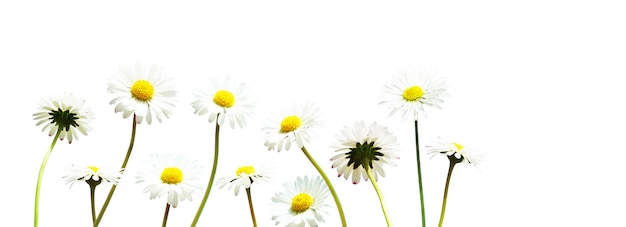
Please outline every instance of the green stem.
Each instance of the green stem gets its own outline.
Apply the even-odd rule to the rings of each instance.
[[[210,178],[202,201],[198,210],[191,225],[192,227],[196,226],[205,205],[208,199],[210,192],[214,179],[217,166],[218,162],[219,140],[219,135],[220,127],[216,120],[215,139],[214,153],[213,166],[211,172]]]
[[[168,203],[167,202],[166,207],[163,220],[162,227],[166,227],[168,216],[170,208],[170,204]]]
[[[252,219],[253,225],[255,227],[257,227],[257,223],[255,217],[253,206],[252,200],[251,197],[250,188],[246,188],[246,190],[249,206]]]
[[[92,221],[92,225],[94,224],[96,220],[95,205],[95,190],[97,185],[94,185],[90,184],[90,197],[91,205]]]
[[[419,187],[420,201],[421,210],[422,222],[422,226],[424,227],[426,226],[424,201],[423,190],[422,180],[421,169],[421,165],[419,147],[419,142],[418,125],[418,121],[416,120],[414,121],[415,131],[416,151],[417,166],[418,180]]]
[[[442,227],[443,222],[444,218],[446,205],[447,199],[448,190],[452,172],[454,167],[456,164],[456,162],[452,161],[450,161],[450,163],[446,181],[444,192],[443,201],[440,219],[438,227]]]
[[[137,122],[136,121],[136,115],[134,115],[133,118],[131,137],[129,146],[124,160],[121,169],[124,170],[127,164],[133,148],[135,139]],[[94,224],[94,227],[98,226],[108,206],[117,186],[117,184],[113,184],[107,197],[104,203]]]
[[[301,149],[305,155],[314,166],[319,173],[322,177],[327,185],[333,197],[340,215],[342,226],[345,227],[347,226],[345,216],[341,204],[333,186],[328,178],[321,168],[316,162],[306,149],[304,146]]]
[[[41,165],[40,168],[37,181],[36,188],[35,202],[34,219],[34,226],[36,227],[38,226],[39,208],[39,202],[41,183],[43,175],[44,170],[50,155],[59,137],[63,127],[59,127],[51,144],[46,154],[45,155]]]
[[[364,165],[367,174],[369,179],[373,186],[378,196],[385,219],[388,227],[392,227],[391,221],[388,214],[384,199],[380,189],[372,173],[371,172],[371,168],[368,167],[370,166]]]

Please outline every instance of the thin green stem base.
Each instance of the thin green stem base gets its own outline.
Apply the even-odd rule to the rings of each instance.
[[[62,130],[62,129],[63,128],[59,127],[51,144],[46,154],[45,155],[40,167],[36,186],[36,190],[34,212],[34,226],[36,227],[38,226],[39,208],[39,201],[41,184],[44,171],[45,167],[53,149],[59,137]]]
[[[416,151],[417,168],[418,180],[419,188],[420,202],[422,221],[422,227],[426,227],[425,207],[424,204],[423,186],[422,182],[421,165],[419,147],[419,139],[418,126],[418,122],[416,119],[414,122],[415,133]]]
[[[208,199],[212,186],[214,180],[218,162],[219,146],[219,137],[220,127],[216,120],[215,139],[214,153],[213,166],[211,172],[210,178],[204,195],[200,205],[191,225],[193,227],[195,227],[197,224]]]
[[[451,180],[451,176],[453,169],[456,164],[457,163],[451,160],[450,163],[446,181],[445,186],[443,200],[442,207],[439,224],[439,225],[437,226],[442,227],[444,218],[448,192],[450,180]]]
[[[381,206],[386,222],[388,227],[392,226],[390,218],[388,214],[384,198],[383,197],[382,193],[372,173],[371,172],[371,168],[364,164],[367,175],[375,190],[378,196]]]
[[[248,201],[249,206],[252,220],[253,224],[254,227],[257,227],[257,224],[253,207],[253,203],[252,202],[250,188],[246,188],[246,190]]]

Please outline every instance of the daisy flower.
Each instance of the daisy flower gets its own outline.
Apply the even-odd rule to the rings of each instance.
[[[309,142],[313,134],[309,130],[322,124],[318,120],[318,115],[319,107],[309,102],[306,102],[301,105],[300,104],[292,105],[290,109],[284,110],[277,116],[279,117],[268,120],[262,130],[265,137],[265,141],[264,145],[268,147],[268,150],[276,149],[279,153],[283,147],[288,151],[294,141],[300,149],[304,146],[304,142]]]
[[[447,141],[440,138],[437,138],[432,145],[428,145],[426,146],[428,154],[432,154],[431,158],[438,154],[446,156],[452,161],[459,163],[466,163],[470,164],[474,166],[479,166],[480,162],[480,158],[472,148],[467,148],[462,145],[458,143],[452,142]]]
[[[66,184],[70,184],[70,188],[76,182],[82,181],[89,184],[93,184],[97,185],[103,182],[108,183],[117,184],[122,176],[123,171],[122,169],[116,170],[101,168],[94,166],[77,166],[73,165],[68,168],[69,174],[62,178],[66,178]]]
[[[198,190],[202,190],[199,177],[202,169],[198,166],[197,161],[193,161],[181,155],[174,156],[170,154],[164,155],[153,154],[151,162],[147,163],[145,169],[138,174],[137,179],[137,183],[144,184],[148,184],[142,192],[150,194],[150,199],[154,199],[158,197],[167,196],[167,203],[176,208],[179,201],[192,200],[192,195]]]
[[[212,78],[210,85],[202,89],[196,89],[194,93],[197,100],[192,103],[192,106],[195,110],[194,114],[201,115],[208,114],[208,121],[211,122],[216,121],[221,127],[227,118],[232,129],[236,124],[243,128],[246,124],[246,118],[251,116],[254,105],[249,93],[249,89],[245,83],[239,83],[235,81],[230,77],[226,77],[225,79]]]
[[[394,160],[399,158],[395,153],[396,137],[389,132],[386,127],[380,125],[375,122],[368,125],[361,121],[354,124],[354,127],[350,128],[346,126],[340,133],[335,136],[340,140],[332,147],[338,154],[331,158],[333,168],[337,168],[338,173],[346,179],[351,175],[353,184],[358,184],[362,176],[366,181],[368,178],[365,168],[370,168],[376,181],[378,181],[378,175],[385,177],[385,173],[382,167],[385,164],[395,166]]]
[[[380,104],[387,106],[391,109],[389,116],[393,115],[397,112],[402,113],[402,119],[412,116],[417,121],[419,113],[425,113],[424,104],[441,110],[439,104],[443,103],[442,97],[447,96],[444,92],[446,91],[445,79],[441,78],[435,77],[435,71],[430,68],[409,68],[400,72],[393,83],[384,85],[383,90],[383,97]]]
[[[128,65],[119,66],[118,75],[110,79],[108,83],[108,92],[113,94],[114,98],[109,103],[115,106],[115,112],[122,112],[125,119],[134,114],[138,123],[142,123],[144,116],[149,125],[155,116],[160,123],[163,117],[169,118],[175,105],[175,100],[177,92],[171,88],[171,78],[164,78],[161,76],[162,72],[161,68],[154,64],[149,67],[146,67],[138,62],[134,66]]]
[[[245,165],[237,168],[236,173],[235,171],[235,176],[227,178],[222,178],[218,179],[217,184],[222,188],[228,185],[228,189],[231,190],[234,186],[234,192],[236,196],[237,196],[241,187],[247,188],[251,188],[252,183],[261,181],[268,182],[269,178],[265,167],[261,166],[257,168],[251,165]]]
[[[85,100],[77,98],[71,94],[65,93],[63,94],[55,95],[40,102],[39,112],[33,114],[34,118],[37,121],[36,126],[45,124],[42,131],[48,131],[49,136],[55,135],[60,129],[59,139],[62,140],[67,137],[69,143],[78,138],[77,131],[85,135],[93,128],[89,125],[93,119],[93,112],[91,112],[91,108],[84,106]]]
[[[323,180],[318,176],[312,178],[305,176],[303,177],[298,177],[295,182],[285,182],[283,185],[283,190],[276,193],[272,199],[271,210],[272,214],[272,218],[276,223],[276,225],[283,224],[290,227],[298,226],[303,227],[307,226],[312,227],[318,226],[318,224],[324,222],[323,216],[328,214],[329,205],[324,202],[329,195],[329,191]]]

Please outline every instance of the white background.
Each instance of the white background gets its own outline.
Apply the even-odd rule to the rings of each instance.
[[[625,122],[623,78],[626,74],[626,8],[617,1],[479,1],[309,1],[238,1],[198,3],[55,1],[0,3],[0,64],[3,129],[1,133],[4,157],[0,158],[3,202],[0,209],[3,225],[32,226],[35,185],[39,166],[51,140],[32,119],[39,100],[54,92],[69,92],[84,98],[95,113],[92,132],[70,145],[65,142],[57,143],[45,172],[41,197],[41,226],[90,226],[88,185],[78,184],[71,188],[63,183],[64,168],[72,164],[120,167],[129,141],[131,121],[113,112],[106,84],[118,65],[139,60],[159,63],[166,75],[174,77],[179,95],[174,115],[162,123],[141,124],[126,175],[104,217],[101,226],[160,226],[166,200],[151,200],[133,180],[143,160],[153,153],[183,153],[203,162],[208,174],[212,160],[214,124],[192,113],[192,89],[211,76],[232,76],[247,83],[258,100],[255,115],[246,129],[223,128],[218,177],[231,176],[239,164],[247,160],[264,160],[277,165],[272,184],[254,185],[252,190],[259,226],[274,226],[267,205],[282,182],[300,175],[317,175],[300,151],[270,152],[264,147],[260,130],[265,120],[293,102],[308,100],[320,105],[324,127],[316,130],[317,138],[306,146],[330,177],[342,201],[349,226],[384,226],[384,219],[370,182],[355,185],[337,176],[328,159],[334,154],[329,147],[339,129],[358,120],[381,122],[397,135],[401,152],[397,167],[386,167],[388,176],[379,180],[395,226],[417,226],[420,220],[412,123],[388,116],[386,109],[378,105],[381,84],[390,80],[397,70],[409,65],[424,64],[436,67],[439,75],[448,79],[450,97],[446,99],[442,110],[430,110],[428,117],[420,119],[421,141],[425,145],[430,137],[441,136],[484,152],[487,158],[480,169],[460,165],[453,174],[444,226],[625,226],[623,177]],[[251,226],[245,195],[235,197],[231,191],[214,187],[199,226]],[[428,226],[437,225],[447,168],[446,158],[422,155]],[[201,193],[191,202],[185,201],[170,213],[169,226],[189,226],[201,199]],[[340,226],[336,209],[322,226]],[[110,186],[98,187],[98,210]]]

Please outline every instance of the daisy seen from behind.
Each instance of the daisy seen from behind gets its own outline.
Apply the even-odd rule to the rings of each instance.
[[[249,91],[250,90],[245,83],[239,83],[229,76],[223,79],[213,77],[209,85],[202,88],[195,89],[194,94],[197,100],[192,103],[192,106],[195,110],[194,114],[201,115],[208,114],[208,122],[216,121],[221,127],[227,119],[231,128],[238,124],[242,129],[246,124],[246,119],[250,117],[255,106]]]
[[[149,125],[155,116],[160,123],[164,117],[169,118],[173,111],[176,101],[177,92],[172,87],[171,78],[166,78],[162,76],[162,69],[155,64],[147,66],[137,61],[134,65],[129,64],[121,65],[117,71],[117,75],[111,78],[108,83],[108,92],[113,94],[114,98],[109,103],[115,106],[115,112],[122,112],[124,118],[134,115],[139,124],[143,122],[144,118]]]
[[[96,187],[102,183],[110,183],[116,185],[119,181],[122,175],[122,169],[114,170],[105,168],[101,168],[94,166],[78,166],[72,165],[68,170],[69,174],[62,178],[66,178],[66,184],[70,184],[70,188],[75,182],[84,182],[88,184],[90,188],[90,198],[91,204],[92,224],[95,223],[97,217],[95,210],[95,193]]]
[[[268,150],[277,150],[279,153],[283,148],[288,151],[291,147],[291,143],[295,143],[300,148],[304,147],[304,143],[310,141],[312,136],[314,135],[311,130],[312,129],[321,125],[321,123],[318,119],[319,111],[319,107],[311,102],[292,104],[288,109],[283,109],[275,118],[271,118],[266,121],[262,129],[265,139],[264,145],[267,146]]]
[[[44,124],[42,131],[48,131],[49,136],[55,135],[50,146],[41,164],[37,179],[35,200],[34,213],[34,226],[38,227],[39,201],[41,183],[45,167],[52,151],[57,141],[66,138],[70,144],[73,140],[78,138],[77,132],[81,132],[85,136],[91,129],[90,123],[93,119],[93,113],[89,107],[84,106],[85,100],[77,98],[71,94],[67,93],[54,95],[40,102],[39,110],[33,116],[37,126]]]
[[[472,148],[467,148],[460,144],[455,142],[451,142],[444,140],[438,137],[433,143],[433,145],[426,146],[428,153],[433,155],[430,157],[433,157],[438,154],[442,155],[447,157],[449,161],[449,165],[447,177],[445,185],[441,213],[438,227],[442,227],[444,218],[447,201],[447,197],[452,173],[454,168],[456,164],[461,163],[466,163],[478,167],[481,158],[477,154]]]
[[[329,215],[328,210],[331,206],[326,203],[326,200],[329,195],[329,191],[323,180],[319,176],[313,177],[306,176],[297,178],[295,182],[285,182],[281,190],[275,194],[270,205],[272,215],[272,219],[278,225],[292,227],[298,226],[301,227],[315,227],[324,222],[324,216]]]
[[[235,196],[237,196],[241,187],[245,188],[249,206],[252,220],[254,226],[256,227],[257,225],[251,194],[251,187],[252,183],[257,182],[268,182],[270,178],[266,167],[262,165],[244,165],[237,168],[235,172],[235,176],[226,178],[222,178],[218,179],[217,184],[222,188],[228,185],[228,190],[234,189]]]
[[[342,131],[335,136],[339,139],[332,147],[338,154],[331,158],[332,168],[337,168],[338,176],[344,176],[345,180],[351,177],[353,184],[358,184],[362,178],[367,181],[369,178],[378,196],[384,216],[388,226],[391,226],[391,221],[389,217],[383,197],[377,182],[379,175],[384,177],[385,173],[383,167],[384,164],[395,166],[395,160],[399,158],[396,154],[396,137],[389,132],[386,127],[373,122],[368,125],[364,121],[360,121],[355,123],[353,127],[344,127]]]
[[[192,160],[181,154],[175,156],[171,154],[162,155],[158,154],[152,154],[149,162],[145,162],[144,168],[138,174],[136,183],[145,185],[143,192],[149,194],[150,199],[165,197],[166,205],[163,221],[163,226],[166,226],[167,218],[169,213],[170,207],[176,208],[180,201],[191,200],[196,192],[202,190],[201,183],[201,177],[202,169],[195,160]]]

